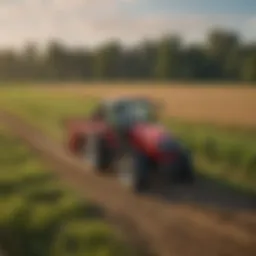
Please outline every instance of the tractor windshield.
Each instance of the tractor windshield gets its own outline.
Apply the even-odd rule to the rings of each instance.
[[[154,106],[150,102],[139,100],[132,100],[128,101],[125,101],[119,102],[113,106],[113,108],[111,112],[111,120],[114,125],[120,127],[127,127],[135,123],[142,123],[151,122],[155,120],[155,111]]]
[[[147,102],[143,101],[134,101],[126,104],[125,114],[124,114],[126,118],[130,119],[130,121],[139,122],[149,122],[153,120],[154,118],[153,108],[151,104]]]

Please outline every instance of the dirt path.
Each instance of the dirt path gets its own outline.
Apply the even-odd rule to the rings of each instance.
[[[34,149],[39,152],[42,156],[54,169],[61,178],[66,181],[86,197],[105,208],[107,214],[113,218],[124,230],[137,239],[142,239],[150,250],[158,255],[165,256],[201,256],[205,255],[210,256],[223,255],[238,256],[251,256],[256,255],[256,215],[252,208],[250,213],[235,211],[223,211],[206,209],[201,206],[192,206],[185,203],[175,204],[170,203],[151,196],[136,196],[131,193],[120,186],[113,177],[98,177],[88,171],[88,167],[83,163],[69,155],[65,151],[60,145],[53,141],[41,131],[26,123],[17,117],[4,113],[0,113],[0,120],[5,124],[16,134],[23,139]]]

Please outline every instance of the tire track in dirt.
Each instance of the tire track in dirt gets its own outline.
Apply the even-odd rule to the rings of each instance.
[[[255,255],[256,251],[256,223],[255,212],[250,213],[227,212],[223,213],[216,211],[204,210],[203,208],[184,205],[171,205],[165,201],[159,200],[149,196],[138,196],[127,191],[112,177],[99,177],[88,171],[89,167],[85,164],[71,156],[57,143],[52,140],[41,131],[17,117],[1,111],[0,116],[0,120],[6,125],[18,136],[24,140],[46,160],[53,168],[60,177],[76,189],[86,198],[102,206],[112,221],[118,225],[134,239],[145,244],[151,252],[157,255],[170,256],[200,256],[204,255],[211,256],[224,255],[239,256],[237,255],[250,256]]]

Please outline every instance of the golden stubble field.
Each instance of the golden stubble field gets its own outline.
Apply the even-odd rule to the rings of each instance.
[[[164,103],[167,114],[171,117],[175,117],[187,121],[192,121],[196,123],[209,123],[226,126],[249,128],[256,128],[256,88],[250,87],[246,85],[234,86],[220,85],[216,86],[210,85],[202,85],[198,86],[194,85],[174,84],[167,85],[155,84],[145,84],[135,83],[130,85],[126,84],[117,84],[113,85],[107,84],[71,84],[59,85],[49,84],[46,86],[33,87],[37,90],[45,90],[60,96],[69,95],[90,96],[104,98],[126,95],[143,95],[160,101]]]

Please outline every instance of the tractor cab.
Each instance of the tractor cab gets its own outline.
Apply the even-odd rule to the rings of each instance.
[[[127,131],[136,124],[141,123],[151,123],[156,121],[156,114],[155,105],[150,101],[146,99],[142,98],[119,98],[117,99],[104,101],[99,104],[96,110],[93,114],[93,119],[99,119],[105,122],[114,128],[123,131]]]

